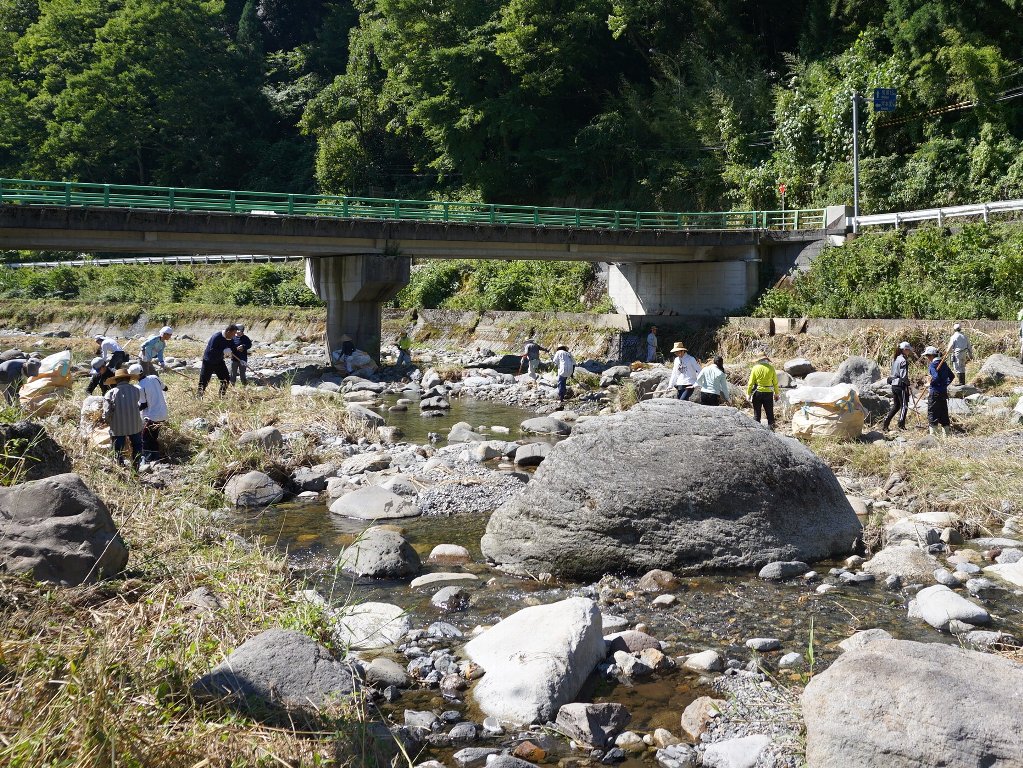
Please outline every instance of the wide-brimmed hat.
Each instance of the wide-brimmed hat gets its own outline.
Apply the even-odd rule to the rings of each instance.
[[[670,351],[671,355],[677,352],[687,352],[688,350],[684,343],[680,341],[676,341],[674,345]]]
[[[757,361],[764,361],[771,362],[771,358],[769,356],[768,352],[764,351],[765,352],[761,352],[757,358]]]
[[[116,370],[114,374],[109,378],[108,378],[106,383],[112,382],[117,383],[130,380],[132,375],[127,367],[122,366]]]

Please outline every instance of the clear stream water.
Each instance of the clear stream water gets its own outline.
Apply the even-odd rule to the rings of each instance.
[[[881,626],[897,638],[933,642],[957,642],[920,622],[908,619],[905,594],[887,591],[877,584],[846,586],[822,596],[814,591],[818,583],[765,583],[750,573],[706,575],[682,579],[674,594],[678,601],[668,609],[652,608],[649,595],[633,595],[629,589],[634,580],[622,579],[615,604],[602,606],[603,611],[646,623],[648,632],[669,644],[668,654],[676,655],[712,648],[727,656],[749,661],[752,655],[743,642],[750,637],[776,637],[782,641],[782,651],[766,656],[770,661],[791,650],[807,656],[811,643],[818,670],[838,654],[836,644],[858,630]],[[525,606],[562,600],[586,585],[566,582],[546,585],[501,574],[485,565],[478,545],[489,516],[422,517],[399,521],[406,536],[422,558],[424,573],[459,569],[425,563],[433,546],[446,542],[467,547],[475,561],[463,569],[480,576],[479,586],[471,590],[472,602],[466,611],[442,616],[429,602],[433,590],[412,591],[405,581],[355,579],[335,572],[332,565],[340,550],[355,540],[368,524],[332,515],[324,503],[311,504],[283,504],[257,514],[237,513],[232,520],[239,531],[286,551],[294,568],[307,575],[311,585],[336,602],[374,600],[397,604],[411,612],[413,628],[444,618],[467,633],[478,625],[489,625]],[[644,733],[661,726],[680,736],[679,715],[691,700],[712,691],[692,673],[677,672],[633,685],[592,678],[583,696],[599,701],[619,701],[633,713],[629,728]],[[454,400],[451,412],[442,418],[423,419],[414,405],[408,413],[387,413],[389,424],[401,427],[409,441],[426,443],[428,431],[444,435],[453,423],[463,420],[475,426],[505,425],[512,433],[494,437],[517,439],[519,423],[534,413],[500,404]],[[996,618],[993,627],[1023,635],[1023,621],[1017,597],[1001,590],[985,605]],[[403,709],[451,709],[435,691],[407,692],[392,708],[395,721],[401,723]],[[780,672],[781,680],[801,681],[799,672]],[[824,576],[835,563],[816,563],[814,568]],[[450,751],[438,750],[432,754],[443,759]]]

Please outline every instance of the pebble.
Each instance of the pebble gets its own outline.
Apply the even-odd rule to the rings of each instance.
[[[723,667],[723,661],[719,653],[711,649],[706,651],[695,653],[683,658],[682,666],[690,670],[702,672],[713,672],[720,671]]]
[[[487,735],[495,736],[504,735],[504,730],[497,718],[489,716],[483,719],[482,726]]]
[[[694,748],[686,744],[678,744],[658,750],[656,754],[656,761],[663,768],[695,768],[698,764],[698,755]]]
[[[745,646],[759,653],[763,653],[780,649],[781,643],[779,639],[775,638],[752,638],[745,641]]]
[[[677,596],[670,594],[663,594],[657,596],[651,601],[652,605],[660,607],[667,607],[672,605],[677,602]]]
[[[936,582],[952,588],[960,586],[960,583],[951,572],[944,568],[939,568],[934,571],[933,575]]]
[[[803,657],[800,653],[792,652],[784,655],[779,659],[778,664],[779,669],[792,669],[801,667],[805,664]]]
[[[968,575],[974,575],[980,573],[982,569],[977,564],[966,562],[961,562],[956,564],[956,571]]]
[[[489,756],[499,754],[500,750],[492,748],[470,747],[466,747],[454,753],[452,757],[457,768],[479,768],[485,765]]]

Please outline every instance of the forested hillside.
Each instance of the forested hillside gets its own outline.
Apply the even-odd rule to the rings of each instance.
[[[899,88],[898,111],[885,115],[863,110],[863,208],[868,212],[1023,195],[1023,59],[1023,13],[1017,0],[790,0],[785,3],[738,0],[248,0],[0,0],[0,172],[3,176],[381,195],[433,196],[494,201],[669,209],[777,207],[777,183],[787,183],[789,207],[850,201],[850,94],[880,86]]]

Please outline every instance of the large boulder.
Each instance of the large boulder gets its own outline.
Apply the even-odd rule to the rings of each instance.
[[[263,472],[251,471],[244,474],[231,477],[224,489],[224,495],[237,507],[259,507],[268,506],[281,500],[285,494],[284,489],[275,481]]]
[[[335,515],[369,521],[406,518],[420,515],[418,508],[406,498],[379,486],[374,485],[363,487],[345,494],[332,503],[329,509]]]
[[[35,579],[70,585],[90,583],[123,570],[128,561],[128,551],[104,503],[88,488],[77,474],[66,473],[9,487],[0,487],[0,571],[31,574]]]
[[[833,473],[817,456],[793,439],[780,437],[730,407],[708,408],[671,399],[656,399],[614,416],[589,419],[577,425],[572,437],[552,447],[531,483],[493,513],[481,543],[484,556],[504,569],[516,573],[551,572],[582,580],[621,571],[642,573],[657,567],[681,574],[704,569],[754,569],[773,561],[811,561],[850,552],[862,528]]]
[[[48,434],[39,422],[23,421],[15,423],[0,423],[0,465],[11,482],[40,479],[70,472],[72,467],[67,454]]]
[[[342,569],[360,576],[396,578],[413,575],[421,569],[421,561],[416,551],[399,532],[383,527],[372,527],[364,531],[355,542],[343,550],[339,556],[338,563]]]
[[[335,659],[328,650],[309,637],[297,631],[270,629],[248,640],[233,652],[219,665],[193,683],[192,691],[199,699],[226,698],[241,708],[257,712],[273,710],[317,712],[332,701],[340,701],[351,696],[360,687],[351,665]]]
[[[567,423],[557,418],[549,416],[540,416],[527,419],[520,424],[521,431],[525,433],[556,435],[568,436],[571,432],[571,426]]]
[[[1002,354],[995,354],[987,358],[981,367],[975,379],[978,386],[984,386],[993,385],[1006,380],[1015,381],[1023,381],[1023,363],[1019,359]]]
[[[572,598],[556,603],[522,609],[470,641],[464,648],[465,654],[487,672],[471,692],[482,713],[504,722],[521,725],[552,720],[560,706],[573,700],[594,668],[605,657],[605,644],[602,634],[601,615],[596,603],[584,598]]]
[[[866,392],[873,384],[881,379],[881,371],[879,367],[874,361],[858,356],[849,357],[840,365],[831,382],[831,386],[842,383],[850,384],[856,388],[858,392]]]
[[[802,378],[816,371],[815,365],[805,358],[799,357],[785,362],[782,369],[791,376],[798,378]]]
[[[897,575],[908,583],[930,583],[933,579],[933,573],[939,566],[938,561],[917,546],[909,545],[888,546],[878,552],[868,561],[863,566],[863,570],[881,578]]]
[[[348,606],[339,612],[331,615],[331,627],[334,640],[340,647],[347,647],[353,650],[371,650],[395,645],[403,639],[410,629],[410,622],[407,610],[393,604],[376,602],[365,602]]]
[[[807,732],[806,755],[809,768],[872,768],[881,764],[888,768],[914,768],[939,765],[948,768],[974,768],[978,766],[1023,767],[1023,730],[1019,726],[1019,691],[1023,689],[1023,666],[1003,658],[950,645],[882,640],[845,653],[807,685],[801,701]]]

